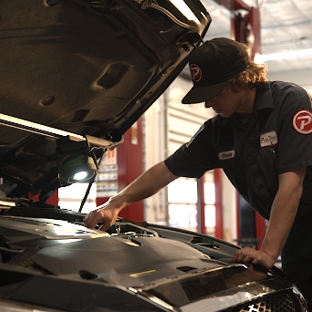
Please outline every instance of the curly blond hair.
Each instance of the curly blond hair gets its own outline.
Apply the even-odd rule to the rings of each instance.
[[[252,90],[256,88],[256,86],[265,82],[269,80],[266,77],[266,65],[264,64],[257,64],[252,61],[251,61],[246,70],[234,77],[234,78],[230,79],[229,83],[234,91],[239,91],[244,88],[248,88]]]
[[[230,80],[229,83],[234,91],[239,91],[244,88],[248,88],[252,90],[256,88],[256,86],[265,82],[269,80],[267,78],[266,76],[267,68],[266,64],[257,64],[253,61],[250,61],[250,62],[247,67],[247,69]],[[250,56],[249,49],[245,44],[244,46]]]

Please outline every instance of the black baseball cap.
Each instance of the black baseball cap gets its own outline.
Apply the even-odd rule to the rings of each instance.
[[[193,82],[193,87],[182,100],[183,104],[199,103],[213,98],[222,92],[228,84],[229,80],[245,70],[250,62],[249,56],[244,45],[232,39],[223,37],[219,37],[205,42],[205,43],[191,53],[189,64]]]

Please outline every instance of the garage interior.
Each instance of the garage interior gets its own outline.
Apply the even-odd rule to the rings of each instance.
[[[217,37],[229,37],[248,44],[256,62],[266,62],[268,71],[267,75],[269,80],[282,80],[294,82],[312,93],[312,39],[311,35],[312,13],[312,2],[303,0],[205,0],[202,1],[212,18],[212,23],[204,39],[208,40]],[[114,150],[108,152],[101,163],[96,182],[92,187],[89,197],[81,212],[88,212],[104,202],[111,196],[124,187],[144,171],[171,154],[182,144],[188,141],[206,119],[212,116],[212,112],[201,105],[182,105],[181,100],[191,85],[188,68],[184,68],[181,74],[154,104],[126,133],[124,143]],[[266,221],[250,209],[233,188],[220,170],[209,172],[200,180],[180,178],[152,197],[142,202],[134,204],[123,211],[121,216],[129,219],[173,226],[209,234],[242,245],[259,246],[266,230]],[[58,191],[51,200],[56,201],[62,207],[77,210],[87,187],[85,184],[75,184]]]

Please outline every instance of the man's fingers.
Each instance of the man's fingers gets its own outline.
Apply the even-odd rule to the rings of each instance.
[[[87,219],[91,216],[92,212],[92,211],[88,213],[87,213],[84,218],[83,221],[87,221]]]
[[[242,254],[237,257],[232,259],[232,262],[239,263],[249,264],[251,263],[253,259],[250,256]]]
[[[109,227],[110,229],[110,224],[103,223],[99,228],[99,230],[104,231],[106,231]]]
[[[252,265],[257,265],[265,269],[265,270],[269,270],[274,264],[274,262],[266,252],[258,251],[247,247],[237,251],[234,255],[232,259],[231,258],[230,263],[243,263],[247,265],[254,264]]]
[[[256,255],[254,253],[255,251],[251,248],[246,247],[237,251],[236,251],[233,257],[230,261],[230,263],[238,263],[251,264],[254,259]]]
[[[96,219],[96,214],[92,211],[88,213],[84,218],[84,220],[83,220],[85,225],[90,228],[94,228],[94,226],[99,222]]]
[[[84,223],[86,226],[90,228],[94,228],[97,224],[102,223],[101,227],[99,228],[101,231],[105,231],[111,227],[114,223],[118,217],[118,213],[119,211],[118,209],[114,207],[110,207],[108,204],[97,207],[97,209],[90,212],[86,215],[84,219]]]

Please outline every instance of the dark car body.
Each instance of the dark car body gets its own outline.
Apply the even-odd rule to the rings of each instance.
[[[7,311],[34,311],[30,307],[39,311],[98,311],[214,311],[286,311],[305,311],[306,303],[299,290],[276,267],[267,273],[258,268],[237,264],[229,266],[229,260],[238,247],[215,238],[200,234],[158,225],[143,223],[134,223],[120,218],[107,233],[86,228],[82,224],[81,214],[63,210],[59,211],[64,220],[67,214],[70,222],[62,220],[53,213],[57,208],[45,207],[47,218],[21,217],[13,215],[12,211],[0,216],[1,253],[0,276],[0,307],[7,307]],[[2,207],[9,205],[10,201],[2,201]],[[23,207],[18,205],[22,212]]]
[[[40,312],[185,311],[305,311],[306,303],[297,287],[276,268],[267,273],[257,268],[228,262],[238,247],[212,237],[162,226],[119,219],[106,233],[84,227],[83,214],[46,204],[46,200],[60,187],[65,187],[72,182],[65,177],[63,163],[80,155],[87,156],[98,162],[106,151],[122,143],[123,134],[157,99],[184,68],[190,54],[201,42],[211,22],[210,16],[198,0],[181,1],[178,7],[175,1],[119,0],[1,0],[0,5],[0,131],[0,171],[2,196],[0,203],[0,312]],[[38,201],[29,200],[29,194],[38,196]]]

